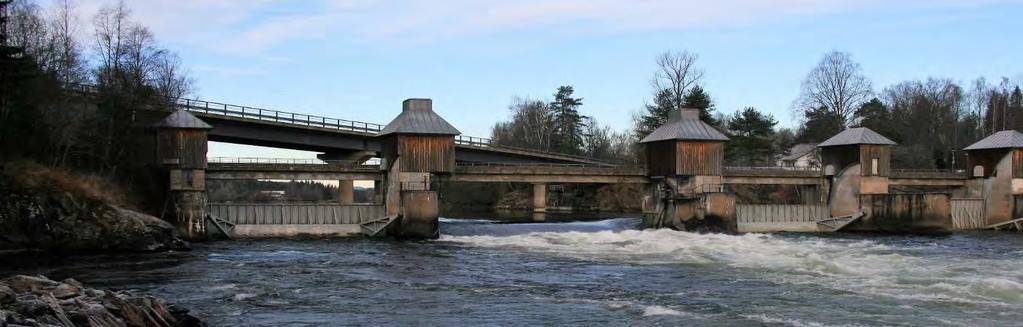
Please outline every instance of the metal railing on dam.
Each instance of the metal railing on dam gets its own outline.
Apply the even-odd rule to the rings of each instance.
[[[761,176],[782,177],[817,177],[821,175],[821,168],[817,167],[799,167],[777,166],[725,166],[722,173],[726,176],[746,176],[757,177]]]
[[[356,224],[384,217],[385,210],[383,205],[366,204],[346,205],[340,205],[336,203],[211,203],[207,205],[207,213],[236,225],[331,225]]]

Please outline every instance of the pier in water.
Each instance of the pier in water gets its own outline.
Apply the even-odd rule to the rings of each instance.
[[[43,273],[52,278],[74,277],[93,287],[136,290],[156,295],[193,310],[197,316],[216,326],[461,325],[497,325],[520,326],[551,325],[671,326],[684,325],[731,326],[980,326],[1013,325],[1023,321],[1023,239],[1012,233],[976,232],[937,237],[788,234],[705,235],[667,230],[638,230],[639,219],[620,218],[574,222],[512,223],[478,219],[442,219],[440,240],[405,242],[362,239],[226,241],[199,245],[189,252],[54,259],[0,258],[0,274]]]

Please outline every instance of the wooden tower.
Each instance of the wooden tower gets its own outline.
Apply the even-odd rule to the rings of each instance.
[[[152,126],[156,129],[156,164],[168,173],[169,194],[165,206],[168,214],[174,217],[172,221],[182,230],[183,234],[191,238],[203,237],[205,233],[205,178],[208,132],[212,127],[184,110],[178,110]]]

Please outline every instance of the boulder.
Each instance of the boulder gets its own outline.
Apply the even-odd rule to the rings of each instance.
[[[113,292],[90,289],[73,280],[62,282],[53,281],[43,276],[28,276],[18,275],[0,281],[0,299],[7,302],[0,306],[0,326],[134,326],[181,327],[206,326],[203,322],[188,313],[187,309],[174,306],[167,306],[163,300],[150,296],[133,294],[125,292]]]
[[[158,218],[96,200],[81,197],[66,193],[6,189],[0,184],[0,239],[0,249],[27,249],[66,253],[125,252],[147,252],[188,249],[188,244],[179,237],[172,225]]]

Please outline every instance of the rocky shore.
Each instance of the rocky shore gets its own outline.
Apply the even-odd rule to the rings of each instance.
[[[104,195],[100,187],[89,187],[88,183],[40,169],[0,170],[0,251],[20,250],[41,251],[63,254],[84,253],[150,252],[188,249],[188,244],[178,237],[174,226],[164,220],[126,208]]]
[[[174,306],[167,306],[163,300],[150,296],[86,288],[75,280],[54,281],[42,276],[29,276],[19,275],[0,280],[0,327],[30,326],[35,327],[75,327],[80,326],[103,327],[139,327],[143,326],[166,327],[181,327],[206,326],[200,320],[188,314],[188,310]]]

